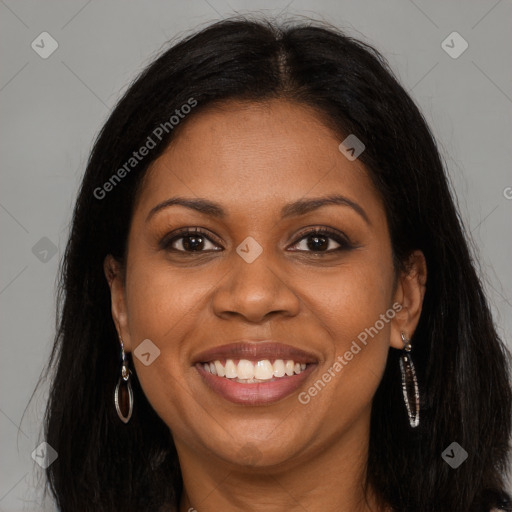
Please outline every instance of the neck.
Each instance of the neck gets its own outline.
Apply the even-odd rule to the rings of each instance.
[[[368,456],[369,414],[360,420],[367,426],[354,425],[347,431],[336,435],[322,446],[307,447],[300,456],[279,465],[239,466],[213,456],[207,449],[199,454],[176,441],[183,476],[184,488],[179,510],[183,512],[211,512],[221,510],[228,512],[243,510],[253,512],[270,512],[316,510],[332,511],[347,510],[354,512],[383,512],[387,509],[379,501],[371,489],[365,489],[366,465]]]

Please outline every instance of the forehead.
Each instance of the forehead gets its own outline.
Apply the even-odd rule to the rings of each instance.
[[[357,160],[349,161],[338,149],[344,136],[336,132],[324,122],[324,118],[312,108],[288,101],[275,99],[259,102],[230,101],[215,105],[195,113],[183,123],[169,147],[149,168],[141,191],[138,208],[147,212],[157,203],[175,195],[206,197],[225,206],[226,210],[238,216],[269,212],[268,205],[280,205],[304,197],[340,193],[360,201],[382,213],[382,204],[363,164]]]

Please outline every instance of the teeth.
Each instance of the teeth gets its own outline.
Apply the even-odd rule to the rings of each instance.
[[[225,371],[225,376],[228,378],[237,378],[238,376],[236,367],[231,359],[226,360]]]
[[[216,374],[221,377],[225,377],[225,371],[224,367],[219,361],[215,361],[214,363],[216,370]]]
[[[295,374],[299,374],[306,369],[306,363],[296,363],[292,360],[285,360],[280,359],[276,360],[272,363],[268,360],[260,360],[256,362],[250,361],[246,359],[241,359],[236,366],[232,359],[227,359],[224,365],[218,360],[203,364],[204,370],[214,375],[231,379],[236,379],[237,382],[250,383],[265,381],[286,376],[291,376]]]
[[[276,360],[273,365],[274,371],[273,373],[275,377],[283,377],[285,374],[285,368],[284,361],[282,360]]]
[[[263,361],[258,361],[255,367],[254,372],[254,378],[261,380],[268,380],[273,377],[274,369],[272,364],[267,360],[261,360]]]
[[[243,359],[239,361],[237,368],[237,377],[240,379],[253,379],[255,376],[255,369],[252,363],[248,360]],[[262,377],[257,377],[260,378]]]

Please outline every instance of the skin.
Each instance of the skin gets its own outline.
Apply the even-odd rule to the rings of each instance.
[[[109,255],[105,260],[105,273],[111,289],[113,318],[128,353],[148,338],[160,349],[160,356],[147,366],[134,356],[135,372],[150,403],[172,432],[180,460],[185,488],[179,510],[183,512],[194,506],[199,512],[241,510],[270,512],[316,510],[386,511],[371,489],[363,489],[368,448],[371,401],[381,379],[390,347],[403,348],[400,331],[411,337],[419,320],[426,284],[426,264],[422,253],[416,250],[410,258],[410,272],[394,275],[389,232],[383,204],[360,161],[349,161],[337,148],[343,139],[324,123],[320,115],[308,107],[277,99],[256,103],[230,101],[194,114],[183,123],[166,152],[150,165],[131,222],[125,268]],[[297,392],[273,404],[260,406],[236,405],[207,389],[191,360],[198,352],[243,338],[274,339],[314,353],[319,365]],[[316,382],[351,345],[361,332],[373,325],[396,302],[404,308],[372,338],[362,350],[305,406],[296,397]],[[325,196],[340,193],[365,209],[369,224],[350,206],[328,205],[299,216],[281,219],[281,207],[299,199]],[[145,221],[153,207],[174,196],[201,197],[221,204],[227,214],[224,220],[177,205],[162,209]],[[167,251],[157,245],[165,236],[186,227],[201,227],[209,239],[196,252],[178,252],[189,239],[177,238]],[[330,237],[315,255],[314,240],[298,236],[304,228],[327,227],[344,233],[356,248],[332,252],[341,245]],[[264,250],[256,260],[248,264],[235,250],[250,235]]]

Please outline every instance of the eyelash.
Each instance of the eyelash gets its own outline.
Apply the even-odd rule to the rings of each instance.
[[[325,251],[296,250],[296,252],[304,252],[323,256],[324,255],[352,249],[356,246],[348,241],[347,237],[336,230],[320,227],[307,229],[298,234],[298,237],[293,244],[294,246],[307,237],[313,235],[323,235],[333,240],[340,245],[340,247]],[[213,252],[217,252],[217,250],[190,251],[175,249],[170,247],[174,241],[184,238],[191,235],[201,235],[212,243],[216,243],[210,237],[207,233],[199,228],[182,228],[172,234],[172,238],[164,237],[159,245],[161,249],[173,252],[187,254],[191,254]]]

